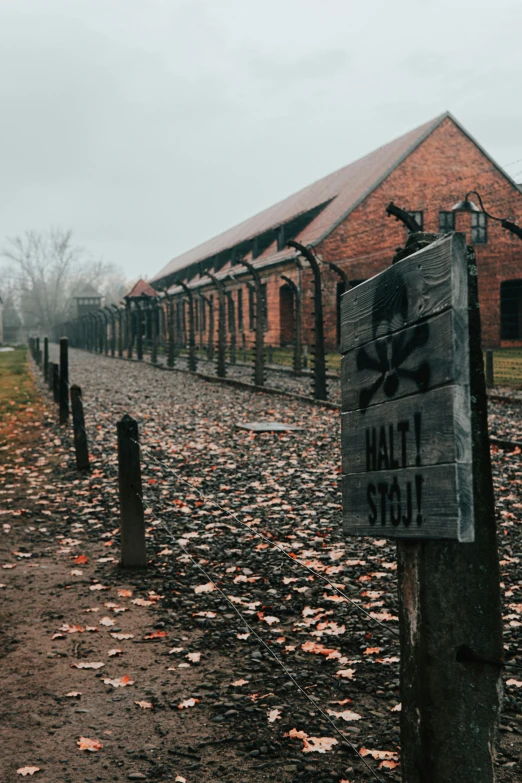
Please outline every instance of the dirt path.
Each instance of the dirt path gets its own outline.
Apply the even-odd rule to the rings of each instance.
[[[335,413],[281,399],[210,385],[188,377],[72,351],[70,378],[84,389],[94,462],[90,476],[78,478],[73,465],[70,434],[57,427],[52,406],[33,430],[35,441],[19,452],[11,447],[3,473],[0,564],[2,698],[0,781],[20,780],[19,767],[38,766],[35,778],[44,782],[142,779],[195,782],[315,781],[399,780],[398,693],[394,546],[383,540],[346,540],[340,528],[338,421]],[[145,573],[122,572],[118,565],[119,538],[114,434],[116,421],[126,410],[138,419],[141,433],[150,566]],[[505,680],[518,680],[520,641],[520,520],[522,473],[518,455],[494,455],[506,601],[506,648],[511,659]],[[498,780],[509,783],[519,780],[520,704],[517,685],[508,685]],[[284,420],[305,427],[292,434],[253,436],[233,424],[258,418]],[[81,736],[104,746],[91,752],[77,747]],[[308,563],[316,575],[295,564],[295,559]],[[389,753],[376,759],[364,749]],[[101,668],[76,668],[88,663],[103,663]],[[344,600],[324,577],[350,597]],[[309,738],[286,736],[294,730]]]

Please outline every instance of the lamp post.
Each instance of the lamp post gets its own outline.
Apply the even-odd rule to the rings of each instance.
[[[522,239],[522,228],[509,219],[497,217],[490,214],[484,207],[482,199],[480,195],[477,191],[473,190],[466,193],[464,200],[457,202],[452,208],[453,212],[484,213],[488,218],[501,223],[502,227]],[[477,197],[480,204],[480,209],[473,201],[469,200],[469,196],[474,195]]]

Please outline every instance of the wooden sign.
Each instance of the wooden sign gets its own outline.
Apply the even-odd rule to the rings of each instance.
[[[470,410],[467,260],[464,234],[453,234],[439,240],[344,294],[341,305],[341,370],[344,527],[347,534],[385,537],[448,538],[466,542],[474,541],[472,474],[471,414]]]

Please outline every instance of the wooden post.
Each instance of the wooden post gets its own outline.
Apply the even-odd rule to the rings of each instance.
[[[313,251],[309,248],[294,240],[288,240],[287,246],[296,248],[308,261],[313,272],[314,292],[314,335],[313,358],[314,363],[313,376],[313,387],[315,399],[322,400],[327,400],[328,396],[326,373],[325,344],[322,294],[321,273],[319,263]]]
[[[61,425],[67,424],[69,416],[69,405],[68,400],[69,396],[68,369],[68,338],[63,336],[60,340],[60,356],[59,379],[60,383],[59,390],[59,420]]]
[[[134,300],[135,307],[136,321],[136,348],[138,362],[143,360],[143,324],[141,303],[137,300]]]
[[[139,437],[137,422],[126,413],[117,425],[118,451],[119,497],[120,505],[121,549],[121,566],[126,567],[147,567],[147,560],[145,538],[144,509],[143,511]]]
[[[151,364],[157,364],[158,342],[158,306],[156,298],[152,298],[149,302],[150,315],[151,319]]]
[[[226,295],[228,308],[228,324],[230,336],[230,342],[229,351],[230,363],[235,366],[236,363],[236,346],[237,342],[236,335],[236,326],[235,303],[232,291],[225,291]]]
[[[300,375],[303,367],[302,348],[301,323],[302,316],[301,295],[300,286],[284,274],[282,277],[290,288],[293,294],[294,306],[294,345],[293,368],[295,375]],[[298,266],[298,273],[300,276],[300,266]]]
[[[468,252],[469,348],[475,542],[463,545],[453,541],[398,542],[398,575],[401,630],[401,737],[403,780],[408,783],[445,783],[456,779],[472,783],[494,783],[496,777],[494,768],[495,746],[501,707],[503,650],[499,565],[487,419],[487,399],[484,374],[475,254]]]
[[[49,365],[49,354],[48,341],[48,337],[45,337],[44,340],[43,366],[43,375],[45,380],[48,381]]]
[[[494,368],[493,351],[489,348],[486,352],[486,386],[491,389],[494,385]]]
[[[40,338],[36,336],[36,357],[35,355],[37,365],[41,367],[41,357],[40,342]]]
[[[258,270],[250,263],[243,259],[242,264],[247,267],[252,276],[254,281],[255,297],[255,349],[253,382],[257,386],[263,387],[265,384],[265,363],[264,340],[264,308],[267,304],[264,300],[261,279]]]
[[[197,358],[195,350],[195,335],[194,312],[194,302],[193,293],[189,286],[184,281],[178,281],[177,284],[182,287],[186,294],[188,299],[188,318],[189,322],[188,339],[188,369],[193,372],[197,372]]]
[[[223,282],[210,273],[207,273],[208,277],[213,281],[217,289],[218,297],[218,331],[217,354],[217,363],[216,372],[218,377],[226,377],[226,360],[225,307],[225,298]],[[213,326],[213,317],[211,325]]]
[[[77,470],[81,471],[90,469],[87,437],[85,425],[81,389],[78,385],[72,385],[70,389],[71,407],[72,412],[73,428],[76,463]]]
[[[59,365],[56,363],[52,363],[52,384],[53,396],[54,402],[58,404],[60,401],[60,384]]]
[[[346,533],[397,538],[401,693],[401,766],[403,783],[495,783],[495,748],[501,703],[503,655],[499,564],[487,421],[487,403],[481,342],[475,252],[467,248],[463,233],[442,237],[420,233],[411,235],[396,265],[342,296],[343,491]]]

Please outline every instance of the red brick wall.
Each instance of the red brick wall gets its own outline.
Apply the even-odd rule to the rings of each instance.
[[[494,215],[522,217],[522,193],[515,189],[471,141],[448,118],[345,220],[322,242],[316,251],[326,260],[338,261],[352,279],[364,279],[384,269],[390,262],[395,248],[405,242],[406,228],[385,215],[385,207],[391,201],[406,209],[423,212],[425,231],[439,231],[439,211],[447,211],[470,190],[477,189],[483,198],[485,208]],[[500,283],[504,280],[522,278],[522,241],[505,230],[498,224],[488,219],[488,242],[476,245],[483,337],[484,345],[500,345]],[[335,340],[335,279],[333,275],[325,276],[325,309],[328,314],[327,323],[328,343],[333,346]],[[469,243],[471,215],[464,213],[456,213],[456,230],[465,232]]]
[[[486,209],[495,215],[522,218],[522,193],[515,189],[462,131],[448,117],[400,166],[315,249],[323,261],[335,261],[346,271],[350,280],[366,279],[384,269],[390,264],[396,248],[404,244],[407,234],[404,225],[386,216],[385,207],[391,201],[408,210],[423,212],[424,230],[439,232],[439,211],[447,211],[470,190],[475,189],[482,195]],[[484,345],[497,347],[500,343],[500,283],[505,280],[522,278],[522,241],[504,230],[499,224],[488,220],[488,243],[476,245],[483,337]],[[267,282],[268,324],[265,339],[267,344],[280,345],[281,333],[280,288],[285,284],[280,275],[285,274],[297,282],[297,267],[292,264],[261,273],[263,282]],[[323,267],[323,295],[326,342],[329,350],[336,350],[337,320],[336,294],[339,277],[327,267]],[[311,345],[313,341],[313,289],[311,271],[307,268],[302,272],[303,342]],[[253,345],[255,332],[249,329],[248,289],[243,286],[243,320],[247,345]],[[471,239],[470,214],[456,213],[456,230],[465,232],[469,243]]]

